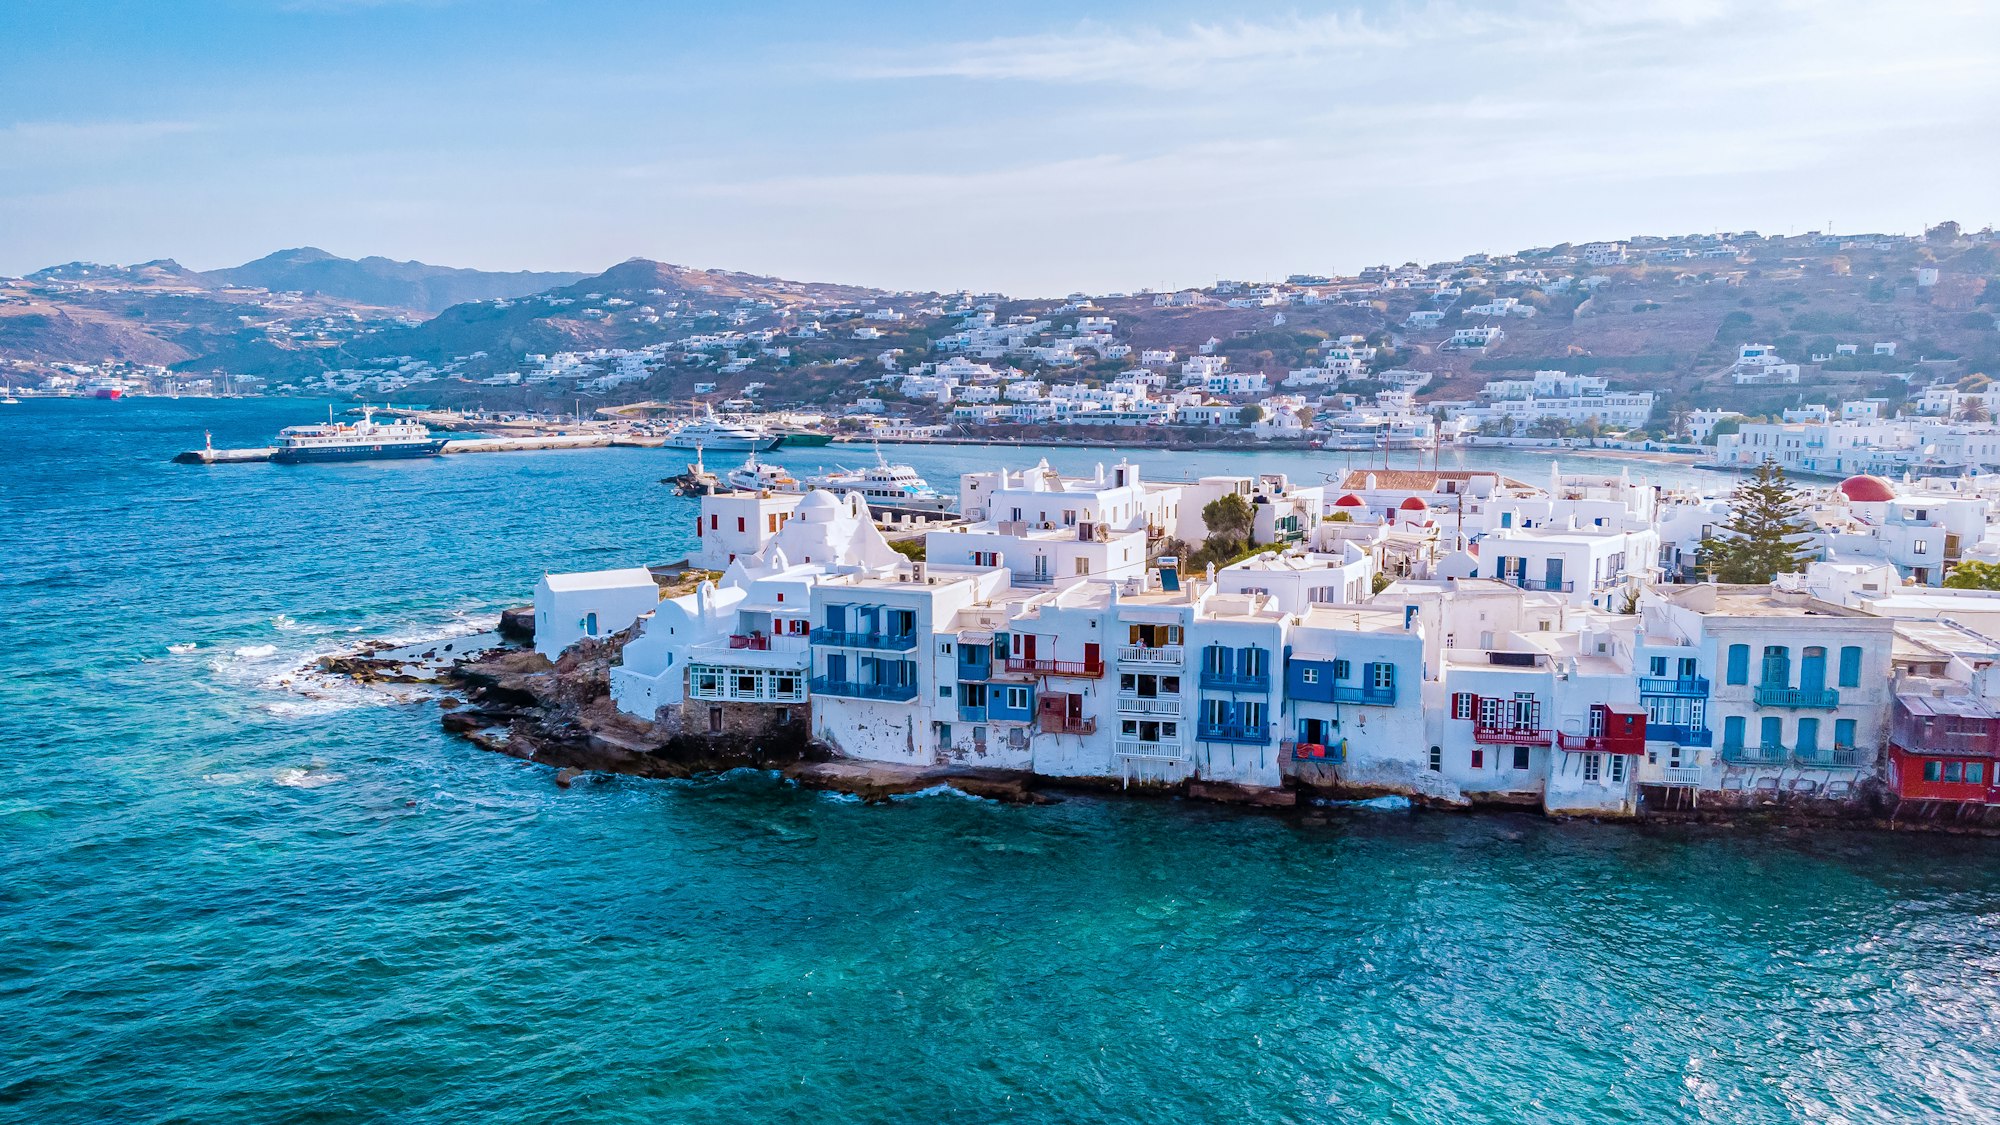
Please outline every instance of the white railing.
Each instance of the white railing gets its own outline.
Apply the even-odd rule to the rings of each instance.
[[[1117,756],[1130,760],[1144,760],[1178,762],[1187,760],[1188,753],[1186,747],[1178,743],[1154,742],[1121,739],[1115,742],[1114,747]]]
[[[1184,647],[1179,645],[1159,646],[1135,646],[1124,646],[1119,650],[1118,660],[1140,663],[1178,665],[1184,664]]]
[[[725,701],[759,703],[805,703],[808,699],[804,677],[799,677],[799,687],[789,693],[775,690],[741,692],[732,683],[726,682],[718,687],[706,689],[698,685],[691,685],[688,692],[690,698],[708,701]]]
[[[1182,701],[1177,697],[1167,698],[1145,698],[1134,696],[1120,695],[1117,700],[1116,708],[1118,712],[1136,714],[1156,714],[1179,715]]]

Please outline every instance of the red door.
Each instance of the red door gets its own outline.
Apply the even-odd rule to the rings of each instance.
[[[1032,662],[1036,657],[1036,634],[1023,634],[1022,639],[1022,658]]]
[[[1084,660],[1086,667],[1097,667],[1101,662],[1101,652],[1099,643],[1091,642],[1084,645],[1085,653]]]

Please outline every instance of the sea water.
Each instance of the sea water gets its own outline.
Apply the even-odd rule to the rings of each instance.
[[[31,401],[0,414],[0,629],[6,666],[0,718],[0,1119],[41,1122],[598,1121],[1468,1122],[1993,1120],[2000,1101],[2000,845],[1943,837],[1637,828],[1355,806],[1273,817],[1171,801],[1078,799],[1029,808],[936,794],[873,806],[793,788],[753,770],[695,783],[607,779],[560,790],[544,769],[475,749],[440,732],[434,706],[302,675],[309,657],[363,640],[468,634],[525,597],[541,572],[678,559],[688,549],[694,508],[660,483],[687,455],[634,449],[487,455],[376,464],[178,467],[166,459],[213,429],[217,445],[256,444],[324,406],[287,401]],[[945,489],[960,467],[1040,458],[1079,472],[1111,450],[894,449]],[[1132,454],[1157,477],[1224,471],[1328,472],[1311,454]],[[839,447],[776,455],[796,471],[873,456]],[[1514,454],[1500,465],[1539,482],[1547,462]]]

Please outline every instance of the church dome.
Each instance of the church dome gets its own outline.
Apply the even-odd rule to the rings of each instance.
[[[810,523],[826,523],[835,521],[841,513],[842,507],[840,502],[829,490],[815,489],[807,494],[800,502],[796,511],[796,517]]]
[[[1356,507],[1365,506],[1363,501],[1359,497],[1352,493],[1347,493],[1339,498],[1334,502],[1334,506],[1339,507]]]
[[[1868,475],[1855,475],[1844,480],[1836,487],[1849,501],[1863,503],[1892,501],[1895,497],[1894,489],[1890,482],[1878,476]]]
[[[1425,501],[1413,494],[1400,503],[1399,508],[1406,511],[1427,511],[1429,506]]]

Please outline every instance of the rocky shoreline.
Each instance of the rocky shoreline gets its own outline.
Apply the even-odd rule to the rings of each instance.
[[[483,749],[551,767],[560,786],[592,773],[686,779],[746,768],[773,772],[803,787],[845,793],[872,802],[946,786],[977,797],[1018,804],[1045,804],[1070,793],[1179,798],[1259,810],[1294,811],[1315,821],[1328,804],[1349,805],[1385,797],[1407,799],[1412,806],[1489,812],[1533,811],[1509,794],[1477,794],[1455,801],[1296,778],[1280,791],[1193,780],[1175,785],[1121,785],[1114,779],[1050,778],[1022,771],[963,765],[917,766],[846,759],[814,738],[802,720],[753,735],[683,731],[670,712],[650,723],[619,711],[610,698],[610,671],[635,631],[577,643],[553,663],[530,648],[532,617],[526,610],[510,610],[495,632],[400,648],[373,646],[318,661],[319,671],[369,685],[428,685],[440,693],[441,727]],[[1743,794],[1731,799],[1708,793],[1692,806],[1646,803],[1631,821],[1640,824],[1772,829],[1842,829],[1997,836],[2000,828],[1981,819],[1955,820],[1902,815],[1885,789],[1876,783],[1849,801]]]

